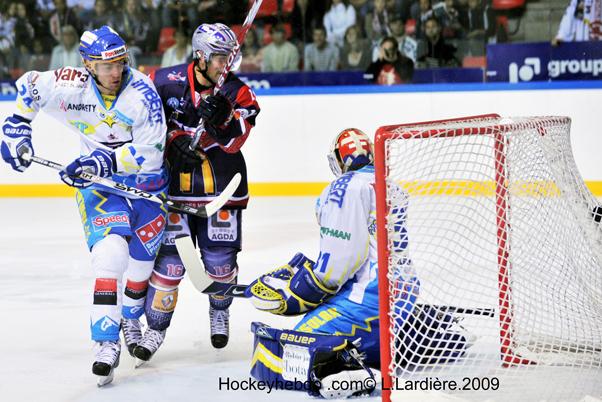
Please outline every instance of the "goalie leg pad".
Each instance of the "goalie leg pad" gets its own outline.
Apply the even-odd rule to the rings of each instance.
[[[237,255],[240,249],[233,247],[205,247],[201,248],[201,257],[207,273],[213,280],[224,283],[236,283],[238,270],[237,261]],[[226,310],[231,304],[234,298],[228,297],[211,295],[209,298],[211,306],[217,310]]]
[[[346,337],[340,336],[320,334],[312,334],[291,330],[279,330],[258,322],[253,322],[251,329],[255,336],[251,374],[255,379],[268,382],[276,389],[290,389],[307,391],[311,396],[319,396],[322,388],[321,380],[334,374],[349,370],[366,370],[369,376],[372,372],[364,366],[361,356],[354,345]]]
[[[169,327],[177,303],[178,293],[178,286],[185,274],[185,270],[181,260],[174,246],[162,246],[161,250],[155,264],[150,280],[148,295],[146,299],[145,308],[145,314],[149,328],[159,331],[165,330]]]

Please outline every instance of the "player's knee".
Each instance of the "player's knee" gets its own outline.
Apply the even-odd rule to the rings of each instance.
[[[216,281],[228,283],[235,283],[238,271],[237,258],[238,249],[231,247],[206,247],[201,250],[202,259],[206,270],[210,277]]]
[[[166,291],[176,289],[183,278],[185,273],[185,269],[179,255],[177,254],[160,254],[158,258],[156,259],[150,280],[151,285],[158,289]]]
[[[91,249],[91,261],[93,270],[97,278],[116,278],[120,279],[124,273],[128,265],[129,254],[127,241],[122,236],[111,234],[97,242]]]

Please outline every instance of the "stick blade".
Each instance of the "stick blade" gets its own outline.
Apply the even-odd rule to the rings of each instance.
[[[196,249],[190,237],[191,236],[182,236],[175,239],[175,244],[181,259],[191,281],[196,289],[200,292],[202,292],[214,282],[206,273]]]
[[[240,173],[236,173],[233,177],[230,182],[218,197],[217,197],[211,202],[205,205],[206,215],[209,217],[213,215],[224,206],[236,191],[242,179],[242,175]]]

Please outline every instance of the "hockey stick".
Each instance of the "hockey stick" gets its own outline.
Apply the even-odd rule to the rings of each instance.
[[[241,174],[237,172],[230,182],[219,196],[209,203],[198,208],[164,199],[158,196],[130,186],[121,183],[115,182],[109,179],[94,175],[84,171],[78,175],[81,178],[89,181],[123,193],[132,196],[150,201],[159,204],[167,206],[171,210],[197,216],[204,218],[211,216],[224,206],[237,189],[241,180]],[[55,162],[28,154],[24,154],[22,158],[59,171],[65,170],[65,167]]]
[[[184,266],[188,273],[191,281],[198,291],[205,294],[246,298],[245,291],[249,285],[225,283],[215,281],[207,274],[200,259],[196,249],[189,236],[184,236],[175,239],[175,244]],[[417,304],[416,307],[429,307],[447,313],[455,314],[480,315],[494,318],[495,310],[491,308],[468,308],[440,305]]]
[[[237,43],[228,56],[227,63],[218,80],[213,90],[213,95],[216,95],[222,87],[233,65],[237,55],[240,51],[241,45],[244,41],[245,37],[253,22],[263,0],[255,0],[254,4],[252,5],[244,22],[237,38]],[[190,150],[194,150],[198,144],[200,137],[205,130],[203,118],[199,122],[194,134],[193,138],[189,146]]]

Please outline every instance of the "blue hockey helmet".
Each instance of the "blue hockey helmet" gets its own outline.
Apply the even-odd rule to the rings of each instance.
[[[90,31],[85,31],[80,38],[80,43],[79,52],[84,60],[93,61],[106,61],[110,62],[122,60],[127,60],[129,52],[125,42],[116,31],[110,27],[105,25],[100,28]]]
[[[238,44],[238,40],[234,32],[227,26],[221,23],[208,24],[204,23],[197,27],[192,37],[192,43],[193,57],[196,59],[203,57],[206,62],[208,62],[213,54],[229,55]],[[241,61],[241,54],[239,51],[230,70],[235,71],[239,68]]]

